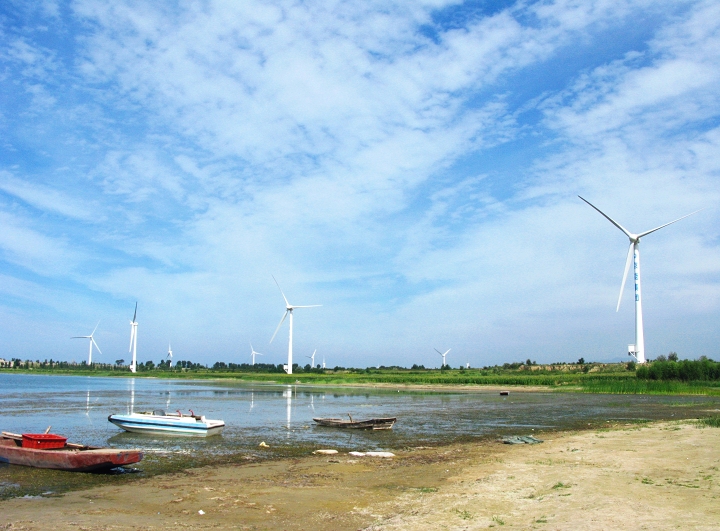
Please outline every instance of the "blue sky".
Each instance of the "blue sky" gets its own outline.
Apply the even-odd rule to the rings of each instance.
[[[681,357],[718,356],[720,304],[719,185],[720,157],[720,6],[710,1],[654,1],[388,2],[264,2],[7,1],[0,10],[0,358],[83,360],[88,346],[70,336],[89,334],[98,321],[96,362],[128,359],[129,321],[138,300],[138,361],[162,359],[171,341],[176,360],[249,362],[251,343],[272,364],[286,361],[287,327],[268,345],[285,305],[270,275],[274,275],[292,304],[323,304],[295,313],[295,361],[315,351],[331,366],[440,365],[439,351],[451,348],[448,363],[478,366],[530,359],[540,362],[626,359],[626,346],[634,340],[632,290],[627,288],[619,313],[615,312],[628,238],[576,197],[581,194],[631,230],[639,233],[703,207],[704,211],[645,238],[641,243],[647,356],[677,351]]]

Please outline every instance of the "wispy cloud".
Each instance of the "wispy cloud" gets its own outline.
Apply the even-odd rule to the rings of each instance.
[[[233,350],[242,338],[270,336],[281,311],[271,272],[300,300],[325,306],[298,319],[298,349],[320,344],[342,364],[359,358],[375,365],[382,350],[392,348],[396,363],[411,364],[427,346],[432,363],[434,337],[477,364],[535,357],[548,361],[575,356],[581,344],[594,356],[622,354],[631,327],[627,313],[612,314],[626,245],[610,225],[574,197],[584,193],[639,230],[719,201],[718,7],[713,2],[595,1],[520,2],[503,7],[447,2],[257,2],[210,2],[182,5],[80,0],[29,11],[17,4],[3,20],[1,59],[8,97],[0,106],[5,161],[0,167],[0,214],[8,228],[0,238],[0,273],[37,285],[37,294],[61,281],[64,289],[86,291],[92,313],[104,305],[114,316],[140,298],[148,349],[164,349],[168,334],[209,362]],[[704,320],[717,319],[718,214],[711,208],[647,241],[648,307],[662,317],[686,310],[676,290],[699,296]],[[651,348],[683,350],[666,337]],[[701,339],[678,333],[689,352]],[[123,319],[112,337],[125,336]],[[213,337],[199,340],[197,328]]]

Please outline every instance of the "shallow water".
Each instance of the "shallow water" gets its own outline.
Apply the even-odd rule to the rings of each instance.
[[[207,464],[303,455],[317,448],[335,448],[341,450],[391,450],[411,446],[431,446],[508,434],[537,434],[547,430],[570,429],[608,421],[694,418],[720,406],[719,397],[641,396],[519,392],[502,397],[495,391],[451,392],[412,391],[391,389],[339,388],[254,384],[219,381],[198,381],[139,378],[108,378],[11,374],[0,374],[0,429],[17,433],[42,432],[51,424],[53,432],[67,436],[71,441],[94,445],[144,449],[147,457],[134,468],[141,472],[130,474],[76,474],[0,465],[0,497],[53,492],[115,482]],[[166,437],[125,433],[107,421],[108,414],[157,409],[192,411],[226,421],[224,434],[207,438]],[[315,426],[312,417],[345,417],[349,414],[356,418],[393,416],[399,419],[392,431],[360,432]],[[262,440],[271,448],[267,449],[257,447]]]

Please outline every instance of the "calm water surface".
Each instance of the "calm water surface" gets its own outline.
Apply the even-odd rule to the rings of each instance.
[[[147,457],[135,467],[141,471],[131,476],[145,476],[199,465],[308,454],[316,448],[335,448],[341,450],[391,450],[411,446],[429,446],[510,434],[536,434],[550,430],[575,428],[612,420],[674,419],[699,417],[720,406],[719,397],[607,395],[559,393],[513,393],[503,398],[496,392],[435,392],[388,389],[340,388],[255,384],[217,381],[160,380],[145,378],[110,378],[8,374],[0,374],[0,429],[17,433],[42,432],[51,424],[53,432],[67,436],[71,441],[122,448],[143,448]],[[125,433],[107,421],[108,414],[157,409],[180,410],[226,421],[224,434],[208,438],[180,438]],[[129,475],[77,474],[0,465],[0,497],[65,490],[130,479]],[[372,432],[351,432],[315,426],[312,417],[345,417],[349,414],[356,418],[395,416],[399,420],[392,431]],[[257,446],[262,440],[271,447],[265,451]]]

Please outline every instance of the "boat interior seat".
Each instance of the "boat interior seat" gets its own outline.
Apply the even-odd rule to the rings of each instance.
[[[153,411],[153,415],[162,416],[166,416],[167,414],[165,410],[159,409],[157,409]]]

